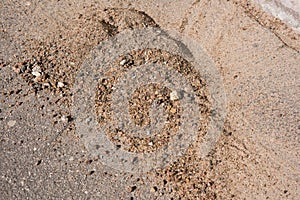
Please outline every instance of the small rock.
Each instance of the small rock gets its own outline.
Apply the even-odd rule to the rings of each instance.
[[[40,66],[36,65],[38,66],[33,67],[32,72],[41,72],[41,70]]]
[[[158,188],[155,186],[151,188],[150,191],[152,193],[153,193],[157,192]]]
[[[151,193],[155,193],[156,192],[153,187],[152,189],[151,187],[150,191]]]
[[[61,88],[64,87],[64,83],[62,82],[58,82],[57,85],[57,87]]]
[[[6,124],[10,127],[13,127],[16,123],[16,121],[15,120],[11,120]]]
[[[120,64],[121,66],[122,64],[122,66],[126,64],[127,60],[126,62],[126,59],[125,59],[121,61]]]
[[[148,143],[149,146],[153,146],[153,142],[152,141]]]
[[[41,73],[39,72],[32,71],[32,75],[34,75],[36,77],[40,77],[41,75]]]
[[[170,112],[174,114],[175,112],[176,114],[176,108],[171,108]]]
[[[170,100],[174,101],[179,99],[177,92],[175,90],[171,92],[170,95]]]
[[[50,84],[48,83],[43,83],[44,86],[49,87],[50,87]]]
[[[62,122],[68,122],[69,121],[69,117],[67,116],[62,116],[61,119]]]

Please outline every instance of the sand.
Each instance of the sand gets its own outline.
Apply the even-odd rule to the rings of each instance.
[[[1,139],[0,170],[1,198],[6,199],[299,199],[299,149],[299,124],[300,36],[293,23],[275,17],[260,4],[248,0],[216,1],[98,1],[86,0],[79,3],[72,1],[5,1],[0,3],[1,16],[0,67],[0,135]],[[283,1],[285,11],[293,14],[295,21],[299,23],[296,8]],[[94,130],[106,130],[101,138]]]

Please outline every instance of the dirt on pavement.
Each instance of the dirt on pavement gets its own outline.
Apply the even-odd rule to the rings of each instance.
[[[4,1],[0,3],[1,17],[0,80],[0,120],[1,152],[0,177],[1,199],[299,199],[299,117],[300,35],[287,25],[264,11],[252,1],[139,1],[97,1],[87,0],[78,2],[72,1]],[[99,80],[95,101],[95,113],[99,118],[99,126],[111,119],[110,108],[112,89],[116,82],[125,71],[147,63],[164,64],[180,72],[191,84],[199,100],[201,125],[197,140],[187,149],[185,154],[167,166],[144,173],[132,173],[115,169],[102,162],[101,157],[95,157],[88,151],[76,129],[76,117],[72,112],[74,96],[72,91],[78,71],[94,49],[104,41],[108,40],[127,30],[143,29],[158,28],[171,34],[176,32],[197,41],[216,67],[222,79],[227,102],[226,107],[227,113],[222,132],[216,144],[206,157],[202,158],[197,155],[197,148],[207,133],[207,121],[213,112],[211,108],[210,93],[204,76],[196,70],[188,61],[177,55],[157,49],[146,49],[135,51],[117,58],[111,71],[106,74],[113,79]],[[173,94],[171,90],[157,83],[144,87],[139,87],[131,97],[129,112],[133,121],[140,126],[146,126],[151,123],[149,107],[156,102],[162,105],[168,116],[168,122],[159,136],[143,139],[131,137],[120,131],[112,132],[107,136],[119,147],[134,153],[154,152],[168,142],[179,129],[181,116],[179,97]]]

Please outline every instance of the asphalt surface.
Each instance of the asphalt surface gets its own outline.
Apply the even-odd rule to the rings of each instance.
[[[297,5],[283,2],[284,10],[293,14],[293,24],[275,17],[261,4],[246,0],[218,1],[79,1],[11,1],[5,0],[0,3],[1,24],[0,53],[0,199],[299,199],[300,164],[299,125],[300,36],[297,30]]]

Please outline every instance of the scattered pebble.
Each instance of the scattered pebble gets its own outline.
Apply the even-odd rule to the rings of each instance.
[[[153,146],[153,142],[149,142],[148,144],[149,146]]]
[[[40,66],[36,65],[37,66],[33,67],[32,72],[32,76],[33,74],[36,78],[37,77],[41,76],[41,70]]]
[[[122,66],[126,64],[127,60],[126,62],[126,59],[125,59],[121,61],[120,64],[121,66],[122,64]]]
[[[36,77],[40,77],[42,75],[40,74],[42,73],[38,72],[33,71],[32,74],[33,75]]]
[[[177,92],[175,90],[170,93],[170,98],[172,101],[180,99],[179,98]]]
[[[50,87],[50,84],[48,83],[43,83],[44,86],[49,87]]]
[[[62,122],[68,122],[69,121],[69,117],[67,116],[62,116],[61,119]]]
[[[171,108],[170,112],[174,114],[175,112],[176,114],[176,108]]]
[[[36,65],[37,66],[33,67],[32,72],[41,72],[41,70],[40,66]]]
[[[13,127],[16,123],[16,121],[15,120],[11,120],[6,124],[10,127]]]
[[[57,87],[61,88],[64,87],[64,83],[62,82],[58,82],[57,85]]]
[[[61,119],[61,121],[66,122],[67,120],[68,119],[64,116],[62,116]]]
[[[154,193],[158,190],[154,187],[151,187],[150,192],[152,193]]]

